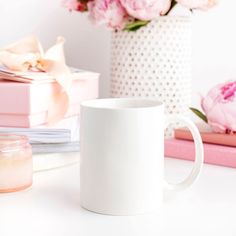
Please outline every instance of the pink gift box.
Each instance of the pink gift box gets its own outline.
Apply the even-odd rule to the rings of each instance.
[[[46,120],[47,114],[52,96],[55,93],[60,89],[59,85],[55,82],[51,83],[33,84],[16,82],[6,81],[0,80],[0,126],[7,127],[32,127],[44,124]],[[91,72],[80,72],[74,74],[74,79],[70,90],[69,97],[70,105],[67,113],[64,117],[68,117],[79,114],[80,102],[84,100],[94,99],[98,97],[99,83],[99,74]]]

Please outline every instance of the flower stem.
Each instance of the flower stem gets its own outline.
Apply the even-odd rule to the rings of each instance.
[[[172,0],[171,3],[170,9],[169,9],[165,15],[168,15],[171,10],[175,7],[176,4],[177,6],[177,1],[176,0]]]

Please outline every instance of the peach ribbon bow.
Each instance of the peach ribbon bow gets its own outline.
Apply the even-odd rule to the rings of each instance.
[[[45,52],[44,51],[40,42],[37,38],[33,37],[29,37],[24,39],[10,45],[0,50],[0,63],[4,66],[11,71],[20,72],[34,71],[45,72],[50,76],[52,76],[55,80],[61,87],[61,91],[58,93],[53,95],[51,103],[48,110],[47,119],[47,124],[50,125],[55,123],[63,118],[68,109],[69,104],[69,100],[68,93],[71,85],[72,79],[71,71],[67,66],[65,62],[64,49],[64,38],[58,37],[55,45],[54,45]]]

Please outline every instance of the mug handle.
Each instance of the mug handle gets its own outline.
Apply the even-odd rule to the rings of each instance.
[[[195,181],[198,177],[202,168],[204,160],[204,155],[202,139],[198,130],[194,123],[188,118],[185,117],[181,115],[167,115],[166,118],[166,127],[170,124],[179,121],[183,122],[188,128],[190,131],[193,137],[195,145],[195,158],[194,165],[191,171],[191,172],[187,178],[181,182],[176,184],[169,183],[165,180],[165,187],[169,190],[183,190],[191,186]]]

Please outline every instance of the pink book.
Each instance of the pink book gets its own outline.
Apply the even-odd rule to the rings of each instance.
[[[236,149],[235,147],[225,146],[213,144],[206,144],[205,142],[204,147],[204,154],[205,158],[204,162],[210,164],[232,167],[236,168]],[[182,140],[174,139],[166,139],[165,142],[165,156],[167,157],[171,157],[185,160],[189,160],[193,161],[195,157],[195,150],[194,143],[191,141]]]
[[[197,125],[201,135],[203,142],[206,143],[218,144],[223,145],[236,147],[236,134],[231,134],[213,133],[208,125],[199,125],[199,124]],[[174,136],[176,139],[191,140],[192,142],[193,138],[190,132],[187,128],[178,128],[180,129],[175,129],[174,134]]]

